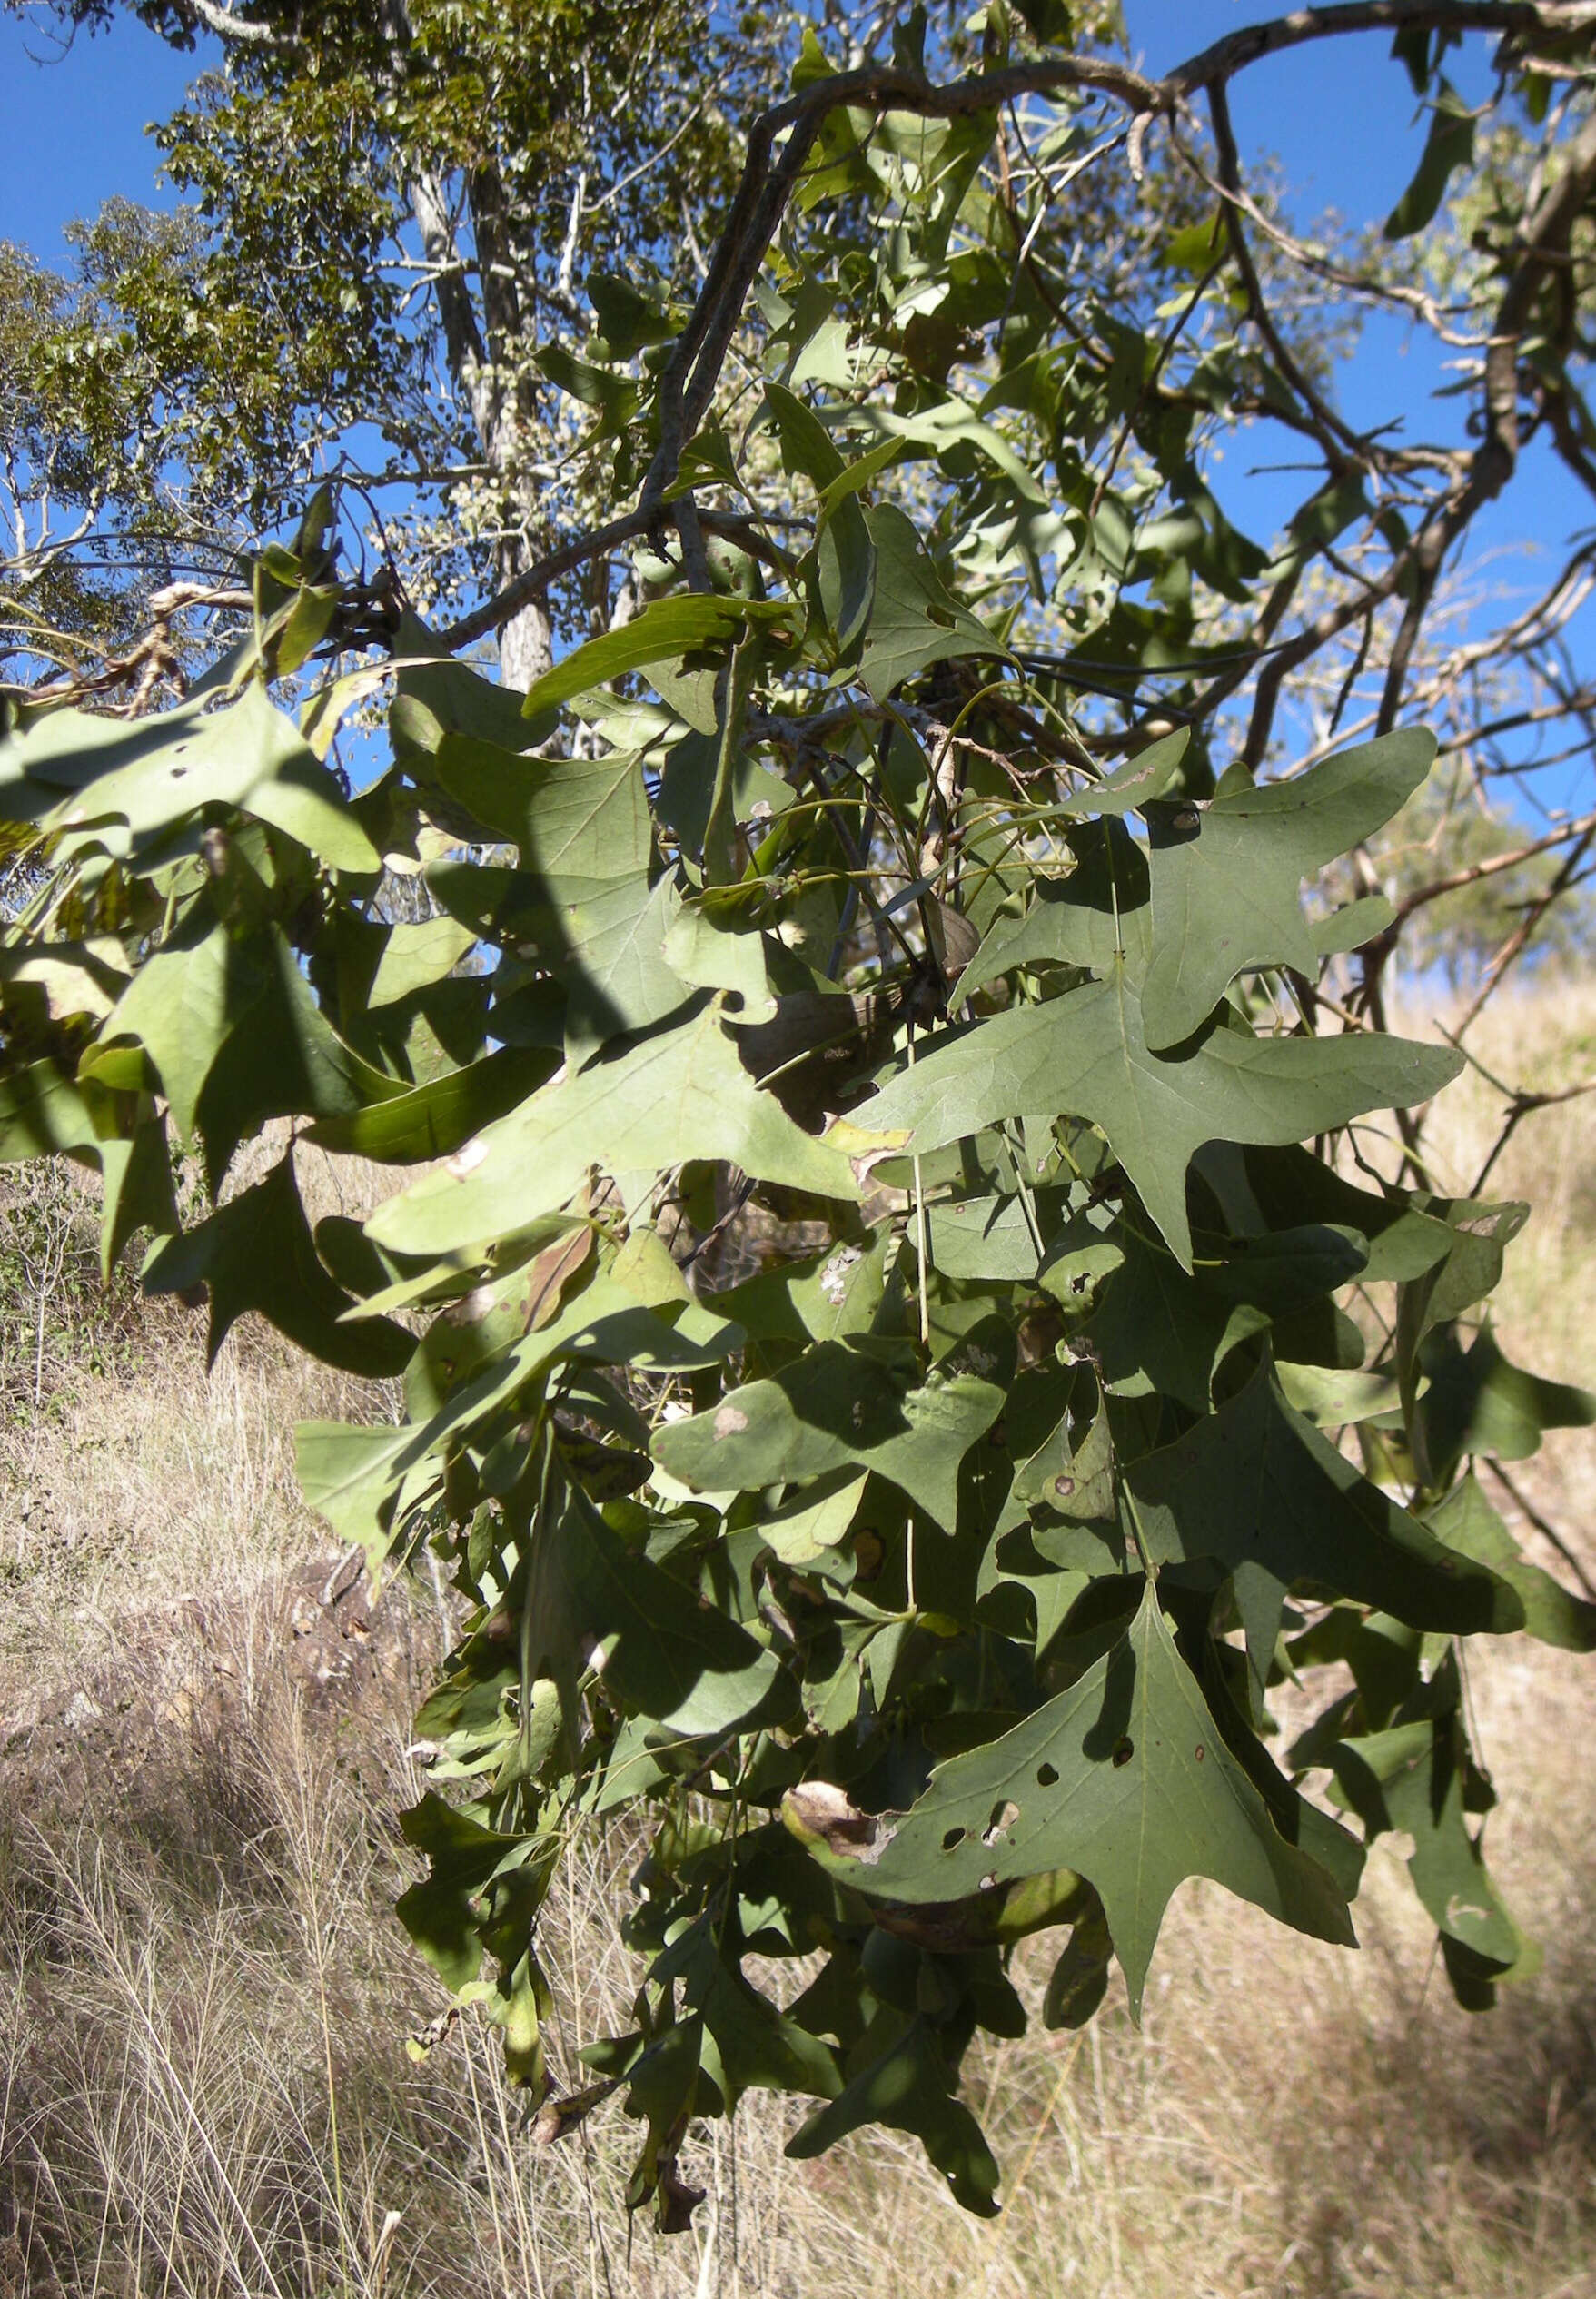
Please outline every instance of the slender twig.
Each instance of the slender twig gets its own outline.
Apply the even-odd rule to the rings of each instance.
[[[1557,1531],[1529,1501],[1501,1463],[1494,1457],[1485,1456],[1485,1465],[1504,1489],[1526,1521],[1545,1539],[1574,1574],[1588,1599],[1596,1602],[1596,1585],[1581,1562]]]

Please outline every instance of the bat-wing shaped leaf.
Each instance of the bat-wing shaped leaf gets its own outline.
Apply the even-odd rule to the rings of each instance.
[[[401,1094],[339,1117],[319,1120],[307,1130],[309,1139],[333,1152],[363,1156],[379,1163],[418,1164],[448,1155],[483,1127],[525,1100],[547,1080],[559,1063],[552,1048],[501,1046],[485,1056]]]
[[[143,1271],[143,1284],[152,1293],[181,1291],[203,1282],[210,1293],[209,1358],[213,1363],[231,1326],[246,1311],[256,1311],[302,1347],[329,1364],[376,1378],[400,1373],[415,1348],[414,1336],[385,1318],[344,1324],[339,1321],[356,1304],[327,1272],[318,1256],[296,1184],[292,1159],[285,1158],[260,1183],[236,1194],[202,1224],[163,1244]]]
[[[1426,1521],[1439,1539],[1462,1554],[1491,1566],[1518,1594],[1524,1607],[1526,1632],[1538,1640],[1572,1651],[1587,1652],[1596,1649],[1596,1603],[1565,1590],[1551,1574],[1524,1560],[1512,1533],[1483,1492],[1474,1473],[1463,1476]]]
[[[1157,1049],[1178,1044],[1199,1026],[1236,974],[1249,967],[1284,964],[1312,977],[1318,955],[1299,897],[1302,880],[1366,837],[1396,812],[1428,773],[1436,745],[1428,731],[1409,728],[1340,754],[1289,781],[1231,793],[1205,804],[1149,807],[1154,954],[1143,996],[1147,1042]]]
[[[403,1093],[403,1085],[366,1064],[331,1027],[283,933],[273,926],[239,940],[220,924],[197,946],[162,949],[147,959],[102,1028],[103,1044],[131,1036],[142,1043],[154,1064],[177,1126],[185,1136],[202,1134],[213,1181],[224,1171],[234,1147],[265,1117],[290,1115],[344,1117]]]
[[[516,938],[535,945],[540,961],[567,986],[567,1047],[573,1059],[585,1058],[610,1037],[651,1026],[683,1004],[687,992],[663,959],[663,942],[679,905],[668,878],[649,886],[652,829],[639,756],[620,751],[598,759],[537,759],[464,736],[446,735],[437,752],[438,778],[477,820],[516,841],[524,874]]]
[[[850,1164],[839,1149],[805,1135],[747,1075],[712,1004],[678,1026],[623,1048],[541,1093],[489,1127],[445,1164],[382,1207],[368,1226],[376,1242],[401,1252],[440,1254],[514,1232],[574,1194],[600,1153],[612,1172],[649,1172],[698,1158],[729,1160],[758,1178],[833,1198],[857,1201],[860,1191]]]
[[[1195,1679],[1180,1658],[1151,1584],[1127,1632],[1079,1680],[998,1739],[937,1768],[927,1791],[905,1817],[880,1822],[874,1839],[851,1856],[816,1844],[812,1855],[869,1898],[916,1903],[953,1901],[1056,1868],[1074,1869],[1097,1888],[1135,2014],[1167,1901],[1186,1877],[1204,1876],[1311,1936],[1351,1945],[1355,1937],[1343,1896],[1326,1870],[1279,1834],[1260,1795],[1226,1749]]]
[[[55,1153],[97,1168],[102,1174],[101,1264],[103,1280],[108,1282],[113,1263],[134,1231],[145,1226],[158,1238],[173,1234],[178,1224],[164,1125],[151,1114],[149,1102],[136,1103],[131,1133],[124,1130],[129,1102],[89,1076],[74,1082],[51,1062],[42,1061],[16,1069],[0,1082],[0,1166]]]
[[[816,2111],[794,2134],[785,2149],[788,2156],[804,2160],[819,2155],[850,2133],[876,2124],[905,2131],[920,2139],[932,2164],[943,2174],[957,2202],[977,2215],[994,2215],[999,2169],[972,2111],[955,2095],[953,2080],[928,2021],[921,2015],[886,2051],[859,2069],[838,2096]]]
[[[130,720],[65,710],[51,712],[0,747],[0,817],[41,819],[47,827],[68,833],[101,823],[124,826],[124,843],[136,849],[210,805],[233,808],[282,830],[335,867],[374,873],[382,859],[342,797],[336,779],[318,760],[292,721],[273,705],[263,685],[252,681],[234,703],[213,710],[207,697],[153,717]]]
[[[1376,1107],[1403,1107],[1428,1098],[1458,1074],[1462,1057],[1450,1049],[1353,1033],[1327,1038],[1260,1037],[1218,1026],[1165,1057],[1147,1046],[1138,996],[1123,965],[1108,976],[1040,1005],[1019,1007],[947,1035],[856,1115],[873,1130],[911,1129],[907,1149],[926,1153],[1006,1118],[1067,1114],[1099,1126],[1183,1268],[1193,1266],[1185,1194],[1186,1168],[1195,1151],[1209,1139],[1250,1144],[1294,1144]],[[833,1137],[849,1139],[847,1126],[837,1126]]]
[[[1435,1719],[1412,1722],[1335,1745],[1333,1759],[1339,1787],[1373,1837],[1391,1828],[1412,1834],[1414,1849],[1408,1863],[1417,1894],[1444,1937],[1455,1939],[1489,1970],[1500,1973],[1517,1964],[1525,1944],[1493,1885],[1477,1838],[1468,1828],[1465,1813],[1466,1756],[1456,1711]]]
[[[535,1616],[529,1628],[530,1659],[549,1660],[557,1678],[581,1666],[594,1648],[604,1676],[623,1701],[666,1729],[691,1738],[729,1732],[762,1714],[774,1720],[790,1702],[778,1660],[732,1618],[700,1600],[695,1590],[626,1544],[579,1488],[570,1486],[559,1516],[539,1535],[543,1545],[534,1564]]]
[[[985,936],[951,994],[950,1004],[955,1010],[967,996],[1011,969],[1049,963],[1070,965],[1106,976],[1123,957],[1136,980],[1145,974],[1152,951],[1147,863],[1142,848],[1118,823],[1093,824],[1068,832],[1066,841],[1075,857],[1075,868],[1061,878],[1038,878],[1031,903],[1022,918],[999,920]]]
[[[865,514],[876,562],[874,603],[863,651],[860,676],[874,699],[880,701],[900,683],[938,660],[977,655],[1001,656],[1007,650],[946,588],[906,514],[895,506],[884,504]]]
[[[1489,1568],[1452,1550],[1370,1481],[1309,1422],[1288,1406],[1268,1368],[1262,1368],[1239,1394],[1171,1445],[1145,1457],[1125,1472],[1142,1538],[1155,1561],[1168,1563],[1208,1557],[1264,1584],[1248,1637],[1254,1671],[1261,1677],[1274,1646],[1281,1596],[1292,1584],[1320,1582],[1331,1568],[1337,1590],[1417,1628],[1457,1633],[1511,1630],[1523,1625],[1521,1599]]]
[[[1323,1225],[1264,1234],[1230,1253],[1204,1250],[1195,1276],[1181,1270],[1157,1243],[1125,1229],[1121,1266],[1110,1273],[1087,1329],[1105,1385],[1121,1395],[1145,1394],[1150,1388],[1206,1413],[1214,1368],[1241,1340],[1349,1283],[1364,1266],[1364,1256],[1352,1233]]]
[[[791,610],[781,606],[706,592],[656,600],[628,623],[579,648],[536,681],[522,707],[525,717],[533,718],[620,675],[729,642],[746,623],[776,619]]]
[[[897,1485],[935,1523],[951,1531],[957,1521],[958,1465],[971,1446],[994,1425],[1006,1402],[1003,1383],[1013,1372],[1013,1343],[1001,1320],[986,1320],[917,1387],[909,1390],[882,1361],[833,1342],[814,1346],[776,1375],[736,1389],[710,1411],[658,1431],[654,1454],[669,1473],[702,1491],[723,1491],[810,1479],[849,1466],[874,1471]]]
[[[1120,817],[1132,810],[1142,808],[1166,796],[1176,784],[1190,739],[1190,728],[1185,728],[1155,742],[1119,767],[1101,782],[1086,786],[1063,803],[1060,812],[1077,817],[1092,815]]]

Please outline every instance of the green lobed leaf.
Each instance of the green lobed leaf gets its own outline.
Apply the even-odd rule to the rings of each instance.
[[[38,1062],[0,1077],[0,1165],[59,1154],[99,1171],[103,1181],[100,1258],[102,1280],[106,1283],[117,1256],[135,1231],[145,1226],[161,1238],[178,1227],[165,1131],[147,1095],[117,1093],[92,1077],[72,1081],[52,1062]]]
[[[955,2200],[977,2216],[996,2215],[999,2170],[974,2115],[954,2094],[954,2080],[928,2021],[917,2017],[887,2049],[854,2075],[838,2097],[811,2115],[787,2143],[787,2155],[801,2160],[816,2157],[851,2133],[875,2124],[906,2131],[920,2140],[932,2164],[944,2174]]]
[[[1344,1898],[1326,1870],[1279,1835],[1259,1794],[1228,1751],[1149,1584],[1129,1630],[1077,1681],[996,1739],[937,1767],[925,1793],[906,1815],[882,1817],[874,1838],[849,1857],[823,1847],[810,1848],[828,1870],[872,1899],[947,1903],[1056,1868],[1071,1868],[1097,1888],[1137,2018],[1148,1967],[1167,1902],[1185,1878],[1203,1875],[1311,1936],[1353,1946],[1355,1937]]]
[[[332,1030],[281,931],[272,926],[240,939],[219,923],[198,943],[163,948],[147,959],[102,1027],[103,1044],[128,1036],[141,1042],[154,1061],[179,1131],[187,1138],[202,1135],[213,1181],[223,1172],[237,1144],[267,1117],[297,1115],[342,1118],[403,1093],[402,1085],[367,1065]]]
[[[728,644],[745,625],[790,619],[791,609],[775,602],[758,602],[736,597],[709,593],[677,595],[652,602],[629,622],[579,648],[534,683],[521,708],[529,718],[566,702],[623,674]]]
[[[1387,219],[1383,231],[1388,242],[1413,236],[1432,223],[1441,205],[1452,173],[1472,164],[1474,146],[1474,121],[1470,110],[1442,76],[1424,147],[1416,173]]]
[[[562,1506],[540,1530],[529,1601],[535,1607],[528,1651],[535,1662],[547,1658],[557,1673],[581,1668],[590,1657],[620,1699],[667,1731],[687,1738],[715,1737],[780,1718],[791,1701],[778,1660],[739,1624],[623,1541],[578,1487],[567,1487]]]
[[[954,1011],[967,996],[1008,971],[1046,964],[1071,966],[1108,976],[1122,966],[1137,981],[1144,976],[1153,950],[1147,866],[1142,849],[1115,820],[1066,831],[1065,842],[1076,866],[1066,877],[1036,878],[1030,903],[1020,919],[1000,917],[986,935],[949,996]]]
[[[1268,1367],[1261,1367],[1243,1391],[1172,1444],[1132,1464],[1125,1472],[1136,1525],[1148,1553],[1159,1564],[1213,1558],[1231,1574],[1249,1576],[1237,1589],[1248,1617],[1249,1656],[1260,1684],[1268,1668],[1285,1591],[1294,1586],[1330,1587],[1416,1627],[1462,1634],[1508,1630],[1522,1626],[1523,1608],[1514,1591],[1489,1568],[1459,1556],[1368,1479],[1284,1399]]]
[[[1080,818],[1091,816],[1122,818],[1133,809],[1141,809],[1165,797],[1178,782],[1190,742],[1190,728],[1182,728],[1148,745],[1100,781],[1077,790],[1056,809],[1063,815]]]
[[[864,514],[876,561],[874,598],[859,673],[873,699],[882,701],[900,685],[937,661],[970,656],[1002,656],[1007,650],[947,589],[907,515],[894,505],[879,505]]]
[[[1524,1560],[1508,1527],[1487,1498],[1472,1471],[1459,1481],[1441,1504],[1427,1512],[1425,1521],[1436,1538],[1458,1552],[1489,1567],[1515,1591],[1523,1607],[1525,1632],[1541,1641],[1571,1651],[1588,1652],[1596,1650],[1596,1602],[1566,1590],[1551,1574]]]
[[[1153,955],[1142,996],[1147,1043],[1157,1050],[1177,1045],[1201,1025],[1236,974],[1265,965],[1288,966],[1311,979],[1318,971],[1315,941],[1301,905],[1301,881],[1368,837],[1398,811],[1429,772],[1436,744],[1427,730],[1408,728],[1334,756],[1290,781],[1221,795],[1210,802],[1158,805],[1149,809]]]
[[[1327,1295],[1363,1273],[1366,1258],[1354,1234],[1323,1224],[1265,1234],[1226,1251],[1216,1240],[1205,1239],[1193,1274],[1184,1272],[1159,1243],[1125,1227],[1119,1241],[1120,1266],[1105,1278],[1096,1307],[1084,1330],[1095,1350],[1102,1379],[1111,1392],[1126,1397],[1158,1392],[1204,1414],[1209,1409],[1214,1375],[1228,1353],[1245,1339]]]
[[[153,1293],[183,1292],[203,1283],[210,1295],[208,1357],[212,1363],[237,1317],[253,1310],[320,1362],[375,1379],[401,1372],[415,1347],[413,1335],[384,1319],[345,1324],[339,1321],[356,1304],[328,1273],[319,1258],[302,1207],[291,1157],[284,1157],[263,1181],[237,1194],[201,1224],[159,1244],[141,1272],[144,1289]]]
[[[1455,1939],[1499,1974],[1517,1964],[1526,1947],[1487,1870],[1479,1840],[1468,1828],[1465,1815],[1467,1759],[1456,1709],[1446,1714],[1337,1743],[1333,1758],[1337,1784],[1373,1837],[1389,1830],[1404,1830],[1414,1841],[1408,1865],[1419,1898],[1443,1936]]]
[[[374,1241],[397,1251],[438,1254],[511,1233],[572,1197],[600,1159],[613,1173],[655,1172],[696,1157],[729,1159],[759,1178],[838,1200],[857,1201],[859,1186],[844,1154],[803,1134],[748,1075],[712,1003],[678,1026],[597,1058],[577,1075],[544,1089],[508,1116],[490,1125],[444,1165],[378,1210],[368,1225]]]
[[[331,1152],[369,1158],[378,1163],[421,1164],[450,1154],[483,1128],[526,1101],[554,1073],[559,1056],[550,1048],[503,1047],[417,1087],[336,1117],[319,1119],[306,1129],[306,1138]]]
[[[986,1320],[918,1387],[911,1387],[895,1366],[838,1342],[819,1343],[773,1377],[734,1389],[711,1410],[658,1430],[653,1453],[667,1472],[697,1490],[722,1491],[809,1480],[848,1468],[871,1470],[897,1485],[933,1523],[951,1531],[957,1521],[958,1466],[968,1450],[991,1427],[1003,1409],[1006,1374],[1012,1371],[1013,1340],[1004,1321]]]
[[[131,721],[66,710],[52,711],[0,743],[0,818],[35,819],[46,829],[80,833],[96,826],[120,827],[119,844],[137,854],[206,808],[236,810],[283,831],[332,867],[364,874],[378,871],[382,859],[343,798],[335,778],[320,762],[292,720],[272,704],[263,683],[251,679],[236,701],[215,709],[205,696],[164,713]]]
[[[1510,1461],[1525,1460],[1539,1450],[1543,1432],[1551,1428],[1587,1428],[1596,1422],[1596,1398],[1582,1389],[1544,1379],[1508,1361],[1488,1327],[1475,1335],[1465,1352],[1450,1325],[1430,1335],[1420,1356],[1427,1386],[1416,1401],[1415,1450],[1433,1481],[1445,1480],[1464,1454],[1489,1455]]]
[[[1148,1049],[1136,991],[1122,967],[1109,977],[1039,1006],[1020,1007],[942,1036],[828,1138],[842,1144],[906,1130],[907,1150],[925,1153],[1007,1118],[1066,1114],[1084,1118],[1099,1127],[1182,1267],[1192,1267],[1185,1176],[1193,1154],[1206,1141],[1285,1145],[1337,1126],[1374,1107],[1404,1107],[1430,1097],[1459,1073],[1462,1058],[1453,1051],[1370,1035],[1263,1038],[1217,1026],[1164,1057]]]

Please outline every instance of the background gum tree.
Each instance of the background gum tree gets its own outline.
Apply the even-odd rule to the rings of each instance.
[[[397,450],[393,557],[351,572],[360,489],[336,477],[229,579],[202,676],[184,669],[168,596],[137,642],[9,692],[0,800],[18,892],[0,954],[0,1155],[72,1154],[103,1175],[106,1259],[143,1235],[146,1285],[209,1293],[213,1347],[251,1310],[331,1363],[403,1382],[399,1419],[300,1432],[305,1493],[373,1561],[441,1555],[465,1601],[463,1639],[417,1722],[435,1783],[403,1824],[426,1868],[400,1912],[446,1982],[489,2010],[552,2139],[614,2094],[642,2126],[630,2199],[684,2226],[681,2135],[757,2085],[806,2096],[797,2155],[874,2120],[913,2131],[970,2209],[993,2209],[999,2174],[957,2083],[971,2036],[1024,2020],[1007,1965],[1026,1935],[1063,1935],[1045,2017],[1089,2020],[1118,1961],[1135,2009],[1169,1898],[1203,1874],[1311,1935],[1348,1943],[1366,1843],[1398,1830],[1456,1993],[1476,2008],[1532,1959],[1482,1858],[1492,1787],[1469,1749],[1461,1640],[1515,1630],[1587,1650],[1596,1610],[1520,1556],[1486,1479],[1593,1403],[1503,1359],[1484,1306],[1526,1209],[1430,1187],[1421,1113],[1466,1056],[1386,1033],[1383,984],[1405,926],[1442,898],[1539,865],[1481,994],[1577,903],[1596,817],[1383,886],[1377,842],[1440,782],[1523,770],[1513,736],[1581,736],[1590,699],[1557,640],[1590,585],[1587,540],[1531,611],[1485,632],[1446,613],[1448,561],[1541,426],[1584,487],[1583,310],[1596,149],[1586,0],[1358,0],[1240,32],[1156,82],[1054,9],[791,26],[791,93],[747,112],[696,18],[255,8],[142,8],[166,33],[219,32],[229,70],[167,133],[174,166],[204,196],[189,261],[118,307],[176,410],[172,461],[247,526],[379,421]],[[1374,249],[1310,244],[1243,181],[1225,91],[1262,55],[1379,26],[1429,113],[1414,181]],[[558,1861],[621,1817],[639,1837],[634,2025],[550,2071],[537,1911]],[[1462,446],[1356,432],[1336,410],[1333,372],[1363,300],[1413,312],[1463,360],[1474,412]],[[1280,536],[1255,543],[1220,508],[1216,454],[1275,430],[1313,466]],[[298,1140],[401,1169],[372,1220],[306,1222],[294,1175]],[[568,134],[583,68],[595,90],[679,89],[680,135],[653,97],[610,98],[615,147]],[[1442,70],[1464,34],[1492,39],[1494,96],[1467,119]],[[1277,1755],[1270,1698],[1289,1680],[1323,1692],[1320,1718]],[[330,224],[282,193],[288,152],[342,202]],[[195,1154],[210,1196],[183,1227],[170,1182],[174,1149]],[[385,731],[352,752],[358,790],[328,762],[357,705]],[[239,1146],[264,1135],[282,1154],[259,1182],[228,1185]],[[175,356],[185,312],[214,315],[203,372]],[[304,368],[266,355],[283,311]],[[498,631],[503,679],[461,657]],[[72,323],[41,293],[39,341]]]

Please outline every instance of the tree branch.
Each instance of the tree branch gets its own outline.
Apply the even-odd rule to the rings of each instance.
[[[1361,29],[1450,27],[1551,35],[1596,22],[1596,0],[1343,0],[1341,5],[1303,10],[1231,35],[1157,81],[1100,56],[1080,55],[1039,59],[940,85],[894,64],[861,67],[815,84],[765,112],[753,124],[739,184],[688,322],[673,346],[658,385],[659,442],[639,494],[639,511],[648,528],[679,471],[681,453],[709,405],[754,278],[803,174],[823,123],[831,113],[851,106],[949,120],[996,110],[1026,95],[1055,96],[1075,89],[1123,104],[1135,124],[1173,117],[1196,87],[1214,87],[1259,58],[1306,41]],[[507,621],[554,578],[615,542],[615,521],[526,570],[454,629],[474,638]]]
[[[1393,942],[1404,921],[1421,907],[1449,894],[1515,867],[1565,843],[1588,838],[1596,829],[1595,810],[1521,847],[1459,869],[1410,893],[1396,906],[1393,921],[1380,939]]]
[[[1441,28],[1548,35],[1566,34],[1596,23],[1596,0],[1523,0],[1522,5],[1493,5],[1493,0],[1343,0],[1343,4],[1294,10],[1291,14],[1229,34],[1166,75],[1161,86],[1177,100],[1236,73],[1268,56],[1309,42],[1360,30]]]
[[[200,24],[223,41],[245,45],[273,46],[282,49],[297,45],[292,37],[280,33],[273,27],[239,17],[220,0],[184,0],[185,8]]]

